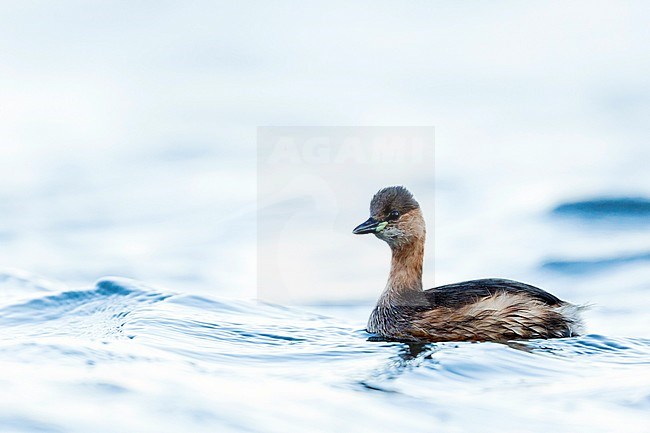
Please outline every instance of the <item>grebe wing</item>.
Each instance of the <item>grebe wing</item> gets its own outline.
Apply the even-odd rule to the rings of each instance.
[[[428,301],[433,305],[453,308],[457,308],[477,301],[478,299],[500,293],[506,293],[530,296],[531,298],[552,306],[562,304],[563,301],[551,294],[537,287],[527,284],[511,280],[491,278],[460,282],[429,289],[424,291]]]

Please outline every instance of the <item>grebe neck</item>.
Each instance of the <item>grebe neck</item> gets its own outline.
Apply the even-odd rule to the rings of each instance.
[[[380,299],[380,304],[399,305],[410,305],[414,302],[419,303],[422,297],[422,275],[424,251],[424,238],[417,238],[408,244],[396,246],[392,246],[392,256],[390,273],[386,287]]]
[[[392,252],[391,269],[386,286],[369,318],[367,326],[368,332],[389,335],[400,335],[401,331],[399,328],[404,320],[408,320],[408,316],[413,309],[426,308],[428,304],[425,294],[422,289],[422,274],[424,250],[424,236],[417,238],[406,244],[396,245],[391,245]]]

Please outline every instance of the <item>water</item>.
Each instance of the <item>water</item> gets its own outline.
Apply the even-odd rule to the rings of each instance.
[[[583,429],[596,432],[615,431],[624,424],[627,431],[647,431],[647,412],[650,407],[650,378],[647,373],[650,356],[650,339],[589,335],[561,340],[514,342],[508,345],[493,343],[449,343],[418,345],[371,341],[355,320],[343,321],[296,309],[248,301],[235,301],[169,292],[127,279],[107,278],[84,290],[56,291],[5,275],[3,289],[15,288],[14,296],[1,303],[0,378],[2,385],[0,421],[3,431],[267,431],[280,432],[300,426],[315,431],[353,430],[358,431],[467,431],[480,424],[483,431],[537,431]]]
[[[648,318],[650,271],[644,249],[635,249],[647,231],[646,219],[630,214],[627,198],[608,202],[606,218],[599,218],[600,198],[583,200],[577,208],[567,201],[554,209],[573,209],[568,216],[549,208],[546,215],[523,217],[517,224],[536,228],[529,235],[561,233],[573,255],[562,255],[563,242],[545,243],[532,253],[537,265],[525,271],[525,280],[541,280],[557,294],[570,301],[595,303],[585,317],[591,334],[568,339],[493,343],[444,343],[421,345],[372,341],[363,329],[374,299],[287,307],[240,297],[224,297],[188,286],[184,291],[125,278],[107,277],[81,288],[11,269],[0,273],[0,385],[0,430],[21,432],[152,431],[250,431],[283,432],[298,428],[321,432],[344,431],[485,431],[615,431],[646,432],[650,397],[650,340]],[[583,233],[600,243],[599,250],[586,252],[579,242]],[[473,252],[489,260],[485,252]],[[620,242],[607,242],[614,235]]]
[[[197,279],[161,285],[118,277],[105,277],[89,285],[70,284],[7,268],[0,275],[0,430],[13,432],[220,431],[286,432],[297,429],[322,432],[345,431],[483,431],[487,432],[610,431],[647,432],[650,406],[650,337],[648,320],[650,268],[647,263],[647,220],[626,196],[607,198],[606,215],[601,215],[603,197],[582,199],[579,206],[560,201],[540,215],[525,214],[504,219],[528,228],[515,244],[527,245],[543,235],[554,242],[540,242],[534,251],[512,247],[524,257],[505,255],[495,260],[485,251],[463,250],[470,266],[477,255],[493,267],[503,266],[504,257],[511,263],[533,261],[536,265],[520,270],[525,281],[540,281],[563,299],[595,305],[585,314],[589,334],[575,338],[497,343],[442,343],[422,345],[372,341],[363,329],[375,296],[338,303],[323,301],[292,307],[269,304],[244,296],[226,296]]]
[[[647,432],[650,403],[650,151],[647,121],[650,115],[650,59],[647,3],[551,2],[432,3],[346,2],[334,0],[317,4],[193,2],[2,2],[0,24],[2,101],[0,131],[0,432],[285,432],[289,431],[352,432]],[[427,287],[473,278],[504,277],[541,286],[564,300],[594,305],[585,313],[588,335],[561,340],[494,343],[446,343],[417,346],[368,340],[364,325],[387,276],[388,250],[375,239],[354,237],[349,232],[366,217],[370,193],[399,181],[420,197],[436,196],[423,210],[429,228],[424,277]],[[300,254],[287,251],[293,267],[282,271],[308,270],[301,305],[284,306],[257,301],[256,258],[256,127],[260,125],[434,125],[436,130],[434,181],[360,166],[335,173],[347,196],[288,200],[279,208],[296,215],[305,202],[316,203],[314,230],[287,234],[287,245],[300,245]],[[369,183],[370,175],[383,176],[381,184]]]

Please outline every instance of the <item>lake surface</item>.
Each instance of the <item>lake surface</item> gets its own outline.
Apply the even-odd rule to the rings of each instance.
[[[650,52],[647,2],[627,2],[619,7],[597,2],[493,3],[425,2],[331,2],[316,4],[192,2],[2,2],[0,19],[2,101],[0,131],[0,431],[5,432],[568,432],[648,432],[650,407],[650,135]],[[506,277],[537,285],[572,303],[593,305],[585,314],[587,335],[559,340],[498,343],[448,343],[417,346],[368,340],[364,324],[386,280],[390,251],[373,237],[353,237],[351,229],[366,219],[370,195],[385,185],[403,183],[421,200],[428,230],[424,286],[479,278]],[[256,197],[258,125],[434,125],[435,163],[421,171],[368,164],[334,167],[309,197],[280,196],[278,208],[287,215],[314,217],[285,227],[282,273],[301,276],[300,302],[265,303],[263,293],[286,293],[257,279],[257,260],[273,260],[275,251],[258,257],[258,210],[269,203]]]
[[[105,277],[84,288],[71,288],[23,273],[5,271],[1,277],[0,336],[0,425],[3,431],[73,432],[100,431],[289,431],[297,428],[312,431],[484,431],[614,431],[647,432],[647,414],[650,409],[650,339],[648,335],[648,283],[650,279],[647,252],[616,254],[607,251],[585,258],[542,260],[531,274],[555,282],[571,300],[600,300],[586,315],[588,326],[602,331],[574,338],[497,343],[441,343],[424,345],[371,341],[363,328],[372,301],[287,307],[251,300],[239,300],[179,291],[123,278]],[[586,223],[580,230],[631,232],[647,230],[647,200],[611,198],[558,204],[543,221],[551,225]]]
[[[290,431],[297,428],[312,431],[475,431],[595,431],[647,431],[647,414],[650,407],[650,338],[591,334],[567,339],[498,343],[447,343],[420,345],[369,341],[362,327],[363,316],[359,307],[338,307],[337,315],[348,314],[349,320],[336,319],[304,310],[248,301],[237,301],[172,292],[127,279],[107,278],[86,289],[54,291],[41,281],[3,274],[3,301],[0,308],[0,380],[2,384],[0,422],[3,431],[67,432],[106,431]]]

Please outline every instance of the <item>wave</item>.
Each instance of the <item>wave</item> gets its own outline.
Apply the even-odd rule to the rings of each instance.
[[[650,261],[650,251],[611,257],[587,259],[550,259],[542,263],[541,268],[545,270],[569,274],[580,274],[604,271],[620,266]]]
[[[236,358],[245,363],[303,359],[319,360],[382,352],[386,347],[409,348],[403,359],[414,359],[434,347],[436,351],[461,346],[467,343],[449,343],[415,346],[389,342],[369,343],[367,334],[338,320],[292,308],[254,301],[230,300],[168,292],[133,280],[112,277],[101,279],[90,289],[45,294],[39,297],[0,308],[0,326],[13,338],[75,337],[93,341],[111,341],[115,339],[125,339],[178,356],[184,359],[211,361]],[[627,348],[624,344],[600,344],[607,339],[601,336],[585,336],[577,339],[545,340],[541,347],[535,342],[517,343],[510,347],[529,352],[550,348],[554,353],[566,352],[566,345]]]
[[[602,395],[621,405],[640,410],[626,416],[641,420],[646,408],[642,399],[628,397],[649,384],[640,378],[650,362],[650,340],[592,335],[564,339],[498,343],[464,343],[412,344],[369,341],[366,332],[344,321],[287,307],[246,300],[231,300],[177,293],[125,279],[104,277],[89,289],[33,292],[30,299],[6,304],[0,309],[0,382],[11,399],[0,396],[0,428],[31,430],[45,425],[53,431],[267,431],[268,420],[293,425],[312,425],[314,403],[329,413],[344,413],[355,430],[388,428],[395,432],[404,427],[405,419],[412,421],[412,431],[426,431],[452,417],[458,425],[465,425],[458,408],[486,419],[503,412],[501,400],[518,408],[510,420],[523,429],[527,425],[545,426],[548,420],[531,408],[566,403],[566,392],[585,407],[583,416],[601,405]],[[619,397],[612,384],[630,391]],[[493,420],[493,431],[500,431],[498,420]],[[323,430],[337,430],[335,421]],[[115,416],[127,410],[131,418]],[[556,390],[548,386],[553,383],[563,384]]]
[[[552,214],[590,220],[607,219],[615,219],[619,221],[623,219],[632,222],[629,220],[638,220],[638,222],[647,222],[650,215],[650,199],[643,197],[602,197],[562,203],[558,205],[552,210]]]
[[[295,355],[287,346],[298,343],[309,346],[312,355],[340,344],[340,340],[354,336],[357,331],[342,326],[329,318],[295,309],[253,301],[225,300],[166,292],[132,280],[117,278],[102,278],[90,289],[50,293],[25,301],[3,306],[0,310],[0,327],[24,339],[33,337],[72,336],[103,340],[125,338],[188,358],[207,359],[236,357],[247,351],[250,360],[257,356],[268,359],[274,355],[288,357]]]

